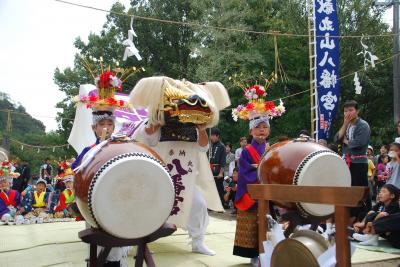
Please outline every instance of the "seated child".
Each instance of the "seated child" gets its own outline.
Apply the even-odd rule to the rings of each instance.
[[[11,189],[12,185],[12,179],[17,177],[20,175],[17,173],[13,173],[11,170],[11,164],[8,162],[2,162],[0,170],[0,217],[1,221],[5,223],[10,225],[14,223],[19,224],[23,223],[23,217],[16,214],[16,212],[20,203],[20,193],[16,190]]]
[[[57,218],[71,217],[75,217],[75,213],[72,208],[72,205],[75,201],[75,195],[73,187],[73,181],[74,177],[71,169],[67,169],[66,174],[63,181],[65,185],[66,189],[60,194],[58,204],[55,208],[55,212],[54,217]]]
[[[22,200],[21,207],[17,213],[21,214],[32,223],[43,223],[44,221],[48,222],[53,215],[48,212],[53,213],[55,201],[59,197],[53,192],[46,192],[47,184],[46,180],[40,178],[36,183],[36,188],[33,190],[32,186],[28,186],[28,188],[23,191],[22,195],[24,196]]]
[[[361,241],[360,245],[371,245],[376,246],[378,243],[378,235],[371,233],[371,230],[373,222],[379,219],[392,214],[396,213],[400,211],[399,204],[399,189],[391,184],[385,184],[381,189],[378,196],[379,201],[373,208],[366,216],[362,222],[355,223],[353,226],[355,231],[359,233],[353,233],[353,238],[359,241]],[[365,234],[358,234],[362,232]]]
[[[377,187],[378,193],[381,188],[386,182],[389,177],[388,176],[387,163],[389,162],[389,158],[388,155],[381,155],[378,157],[377,174]]]
[[[58,193],[63,191],[64,189],[65,191],[65,184],[63,180],[66,175],[66,170],[71,167],[69,167],[67,161],[60,161],[58,164],[57,173],[57,177],[56,175],[55,180],[56,180],[54,188]]]

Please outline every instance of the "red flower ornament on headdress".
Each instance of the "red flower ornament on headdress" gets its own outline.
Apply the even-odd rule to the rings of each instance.
[[[275,103],[272,101],[265,101],[266,94],[266,90],[263,86],[259,85],[254,85],[244,90],[244,96],[249,102],[245,105],[240,105],[236,108],[232,110],[232,117],[236,122],[238,118],[246,120],[250,120],[257,117],[266,116],[270,119],[275,117],[280,116],[285,112],[285,108],[281,99],[278,106],[275,106]]]

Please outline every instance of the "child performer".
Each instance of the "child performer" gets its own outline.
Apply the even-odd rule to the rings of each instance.
[[[252,266],[258,266],[258,231],[257,208],[257,203],[252,199],[247,191],[247,185],[258,183],[257,176],[257,168],[261,156],[269,146],[267,140],[270,134],[270,128],[269,119],[282,114],[285,110],[282,102],[276,108],[272,101],[265,102],[264,98],[266,94],[265,88],[259,85],[255,85],[245,90],[245,98],[250,101],[245,107],[241,105],[232,111],[234,119],[238,117],[242,119],[249,120],[249,132],[253,139],[251,143],[244,148],[239,159],[238,169],[239,171],[237,189],[235,200],[235,205],[237,209],[237,221],[234,245],[233,254],[238,256],[250,258]]]
[[[1,163],[0,174],[0,220],[6,224],[13,224],[13,221],[15,221],[15,224],[22,224],[23,220],[24,220],[22,216],[16,214],[20,203],[20,197],[21,197],[20,193],[16,190],[11,189],[12,183],[13,178],[19,177],[19,173],[15,173],[11,171],[13,166],[8,162],[6,161]]]
[[[70,168],[65,170],[65,175],[63,181],[65,184],[66,189],[62,191],[59,198],[59,202],[57,206],[55,208],[55,217],[61,218],[66,217],[73,217],[74,213],[71,207],[71,206],[75,201],[75,195],[73,187],[73,183],[74,175],[71,169]]]
[[[17,213],[24,215],[25,219],[30,220],[30,223],[42,223],[45,221],[49,221],[51,217],[48,212],[54,210],[55,199],[56,195],[53,195],[53,192],[46,192],[47,184],[46,179],[39,178],[36,183],[36,187],[32,191],[32,187],[28,186],[28,188],[24,190],[23,194],[24,196],[21,203],[21,207]]]
[[[81,85],[79,92],[77,109],[74,122],[74,126],[69,137],[68,142],[73,146],[76,151],[81,151],[79,155],[71,166],[74,171],[82,164],[84,157],[91,149],[99,144],[103,141],[109,139],[113,133],[115,128],[115,122],[114,109],[125,109],[129,107],[128,103],[122,100],[115,99],[115,90],[122,90],[122,82],[117,76],[118,70],[111,71],[106,67],[99,77],[94,77],[96,85]],[[103,267],[120,266],[127,266],[127,254],[131,247],[113,247],[110,252]],[[73,211],[77,210],[74,202],[71,205]],[[90,119],[90,108],[92,115]],[[96,142],[93,144],[94,138]]]

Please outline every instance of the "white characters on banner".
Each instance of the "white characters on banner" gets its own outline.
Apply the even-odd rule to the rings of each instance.
[[[319,35],[315,37],[317,42],[316,49],[316,53],[317,57],[316,62],[317,73],[316,82],[318,86],[318,90],[319,98],[318,102],[319,106],[318,111],[319,129],[318,138],[328,138],[331,123],[334,118],[333,115],[338,106],[339,84],[339,55],[339,41],[338,36],[336,6],[335,1],[331,0],[314,0],[316,13],[315,16],[315,29]]]
[[[128,57],[133,56],[134,56],[140,61],[142,58],[139,53],[139,50],[138,50],[133,42],[133,37],[138,37],[133,29],[133,17],[131,17],[130,31],[129,29],[128,32],[128,39],[125,40],[121,43],[126,46],[125,51],[123,59],[125,61]]]
[[[356,55],[358,55],[362,54],[364,57],[364,68],[366,71],[368,67],[368,63],[370,64],[372,68],[375,68],[375,61],[379,59],[378,57],[374,55],[369,51],[367,50],[368,48],[368,46],[363,43],[364,36],[363,35],[360,41],[361,45],[363,49],[364,50],[360,52]]]
[[[326,110],[334,110],[335,107],[337,102],[338,101],[337,96],[332,94],[332,91],[329,91],[327,94],[322,96],[321,98],[321,102],[325,103],[323,105]]]
[[[321,75],[321,80],[319,83],[320,85],[326,89],[328,89],[332,87],[335,87],[337,82],[337,76],[335,73],[335,69],[334,71],[333,69],[331,74],[327,69],[324,69],[322,74]]]
[[[329,15],[330,14],[332,14],[335,10],[334,11],[332,0],[317,0],[317,1],[320,5],[319,9],[317,11],[318,13],[322,13],[322,12]]]
[[[355,89],[355,93],[357,94],[361,94],[362,86],[360,84],[359,77],[357,72],[355,72],[354,81]]]
[[[321,40],[320,45],[320,49],[324,49],[324,48],[332,50],[333,49],[336,47],[335,44],[334,40],[332,39],[330,39],[330,35],[329,33],[325,33],[325,38]]]
[[[330,20],[329,17],[325,17],[321,22],[319,25],[319,30],[322,31],[334,31],[333,25],[333,21]]]
[[[323,67],[327,64],[325,63],[329,63],[332,67],[336,67],[335,63],[333,61],[332,57],[329,56],[329,52],[327,51],[325,51],[324,54],[324,58],[320,61],[319,66]]]

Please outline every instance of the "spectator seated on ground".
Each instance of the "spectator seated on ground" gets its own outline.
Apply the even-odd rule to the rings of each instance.
[[[376,233],[376,229],[373,231],[373,225],[380,219],[400,212],[399,203],[399,189],[391,184],[385,184],[382,188],[378,196],[379,202],[374,206],[372,210],[368,212],[366,216],[362,222],[355,223],[353,226],[356,233],[353,234],[353,238],[359,241],[361,241],[361,245],[378,245],[378,235],[381,233]],[[387,225],[385,225],[385,222],[378,222],[378,229],[386,229]],[[400,228],[398,223],[396,230],[400,232]],[[383,235],[380,235],[386,239],[386,230]]]
[[[17,178],[19,175],[19,173],[13,173],[10,162],[2,162],[0,165],[0,220],[6,224],[13,224],[14,222],[17,224],[22,224],[23,218],[17,215],[16,212],[19,206],[20,202],[20,193],[16,190],[11,189],[13,178]]]
[[[63,193],[60,194],[58,203],[55,208],[55,212],[54,217],[57,218],[72,217],[76,217],[74,212],[72,206],[75,202],[75,195],[73,187],[74,175],[71,169],[70,168],[65,170],[65,174],[63,182],[65,183],[65,185],[66,189],[61,192]]]
[[[34,190],[32,186],[28,186],[22,193],[23,197],[21,204],[21,208],[16,212],[19,214],[24,215],[25,221],[26,224],[31,223],[41,223],[50,221],[53,215],[52,214],[54,210],[55,203],[58,199],[58,195],[53,192],[46,192],[47,184],[46,180],[42,179],[38,179]],[[50,185],[50,191],[52,188]]]

